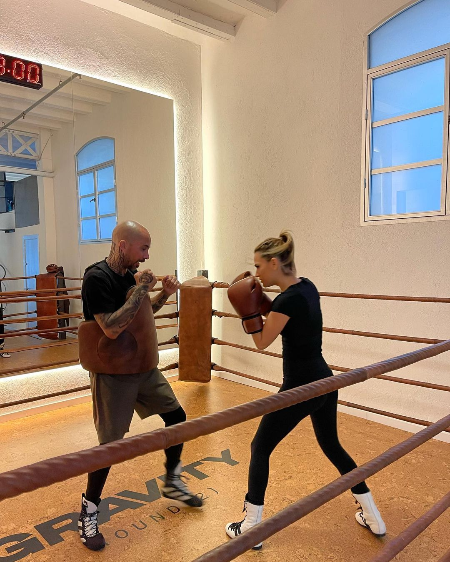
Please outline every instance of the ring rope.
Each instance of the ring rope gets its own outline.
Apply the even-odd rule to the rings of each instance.
[[[361,299],[395,301],[415,302],[434,303],[450,303],[450,298],[428,297],[395,296],[393,295],[377,295],[367,294],[351,293],[329,292],[319,292],[320,296]],[[229,288],[230,284],[223,282],[214,282],[210,284],[212,288]],[[280,290],[274,289],[264,289],[264,292],[273,293],[280,293]]]
[[[430,525],[450,507],[450,492],[449,492],[429,510],[405,529],[405,530],[389,542],[370,562],[388,562],[391,560],[416,538]]]
[[[442,343],[431,346],[342,374],[324,379],[244,404],[148,433],[113,442],[75,453],[68,454],[38,462],[31,465],[0,474],[0,501],[24,493],[122,462],[206,435],[287,407],[372,378],[379,374],[395,370],[450,350],[450,339]],[[426,435],[435,435],[450,425],[450,415],[445,418],[447,423],[441,427],[443,420],[434,424],[421,432],[430,431]]]
[[[62,300],[81,299],[81,295],[64,295],[60,296],[54,296],[36,297],[32,297],[28,298],[24,297],[13,298],[9,297],[4,299],[0,298],[0,304],[7,303],[13,303],[34,302],[49,301]]]
[[[78,343],[78,339],[74,339],[72,340],[65,340],[61,342],[49,343],[44,345],[30,346],[19,348],[8,348],[8,354],[14,353],[39,349],[43,349],[47,348],[56,347]]]
[[[179,317],[179,312],[177,311],[175,312],[166,314],[156,315],[154,317],[155,321],[157,319],[174,319]]]
[[[18,330],[14,330],[8,331],[1,336],[2,339],[30,335],[45,333],[73,332],[75,333],[78,329],[77,325],[72,327],[54,328],[40,329]]]
[[[77,392],[85,391],[90,389],[90,385],[86,385],[84,386],[75,388],[56,392],[44,395],[27,398],[11,402],[0,404],[0,409],[2,409],[10,407],[24,404],[37,401],[65,395]]]
[[[5,277],[1,278],[1,281],[12,281],[19,280],[34,279],[37,277],[35,276],[24,276],[22,277]]]
[[[408,342],[430,344],[440,343],[446,340],[416,337],[404,336],[370,332],[350,330],[335,328],[323,327],[323,332],[336,333],[366,337]],[[213,310],[213,316],[220,317],[240,319],[239,315]]]
[[[430,426],[433,422],[410,417],[361,405],[355,403],[344,401],[339,399],[338,403],[345,406],[366,411],[387,417],[423,426]],[[275,387],[280,388],[281,384],[276,382],[260,378],[214,364],[213,363],[212,369],[216,371],[221,371],[226,372],[240,376],[246,379],[254,380]],[[449,429],[444,430],[450,433]],[[450,390],[450,388],[446,387],[445,388]]]
[[[7,318],[17,316],[24,316],[30,314],[36,313],[37,312],[35,309],[34,311],[20,312],[18,312],[10,314],[3,314],[3,318]]]
[[[198,558],[193,562],[228,562],[274,534],[302,518],[324,504],[330,501],[357,484],[380,471],[397,460],[403,457],[439,433],[450,425],[450,414],[402,442],[392,447],[379,456],[335,480],[329,484],[296,502],[275,515],[253,527],[247,531]]]
[[[0,323],[5,325],[10,324],[20,323],[33,322],[41,320],[63,319],[66,318],[81,318],[83,317],[82,313],[74,313],[72,314],[64,314],[45,316],[40,317],[38,316],[32,316],[24,318],[18,319],[13,319],[0,321]],[[27,314],[26,312],[21,314]]]
[[[0,292],[0,298],[12,296],[35,295],[43,293],[44,295],[48,293],[77,291],[81,290],[81,287],[55,287],[57,288],[37,289],[32,289],[13,291],[4,291]]]
[[[395,335],[388,334],[367,332],[334,328],[323,327],[323,332],[345,334],[366,337],[399,341],[403,341],[407,342],[418,343],[431,344],[440,343],[445,340],[438,339],[434,339],[426,338]]]
[[[23,374],[28,374],[35,371],[44,370],[51,367],[58,368],[56,367],[75,365],[79,364],[79,358],[74,358],[70,359],[60,359],[56,361],[46,362],[41,361],[36,364],[27,364],[26,366],[22,366],[14,368],[9,367],[6,369],[0,370],[0,378],[6,378],[12,376]]]
[[[380,375],[375,378],[411,385],[437,390],[450,391],[450,386],[441,385],[427,382],[384,375]],[[213,337],[212,342],[214,344],[232,347],[248,351],[278,358],[282,358],[282,355],[277,353],[260,350],[253,348],[218,339]],[[341,367],[329,364],[329,368],[334,371],[347,372],[352,370],[349,368]],[[255,379],[264,382],[264,379]],[[443,343],[440,340],[439,343]]]
[[[450,562],[450,550],[448,550],[439,560],[438,562]]]

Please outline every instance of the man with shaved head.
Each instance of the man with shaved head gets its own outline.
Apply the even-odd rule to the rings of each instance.
[[[94,419],[100,445],[120,439],[128,432],[134,410],[142,418],[158,413],[167,426],[186,421],[186,415],[176,398],[169,383],[158,369],[158,344],[153,316],[178,289],[180,285],[176,277],[168,275],[162,279],[162,291],[150,300],[148,293],[158,281],[150,269],[135,273],[139,266],[149,258],[151,238],[147,229],[137,222],[127,221],[117,225],[113,232],[110,254],[106,259],[88,267],[85,272],[82,289],[83,310],[85,321],[79,331],[80,361],[90,372]],[[105,539],[98,529],[98,507],[110,467],[89,474],[86,492],[82,497],[82,507],[78,524],[81,541],[90,550],[101,550],[105,545]],[[182,467],[180,459],[183,445],[179,444],[166,449],[166,476],[162,495],[173,500],[178,500],[191,507],[201,507],[203,501],[191,492],[180,478]],[[126,356],[130,357],[121,366],[120,359]],[[146,371],[140,372],[144,363]]]

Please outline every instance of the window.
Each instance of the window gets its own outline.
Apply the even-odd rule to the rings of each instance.
[[[369,35],[368,46],[368,67],[366,79],[366,124],[362,202],[365,222],[380,222],[450,216],[449,198],[447,194],[448,176],[449,106],[450,20],[450,2],[446,0],[420,0],[386,22]]]
[[[18,131],[10,129],[4,129],[0,134],[0,166],[15,167],[37,170],[37,163],[40,158],[38,150],[39,139],[39,135],[34,133],[27,133],[22,131]]]
[[[92,141],[84,146],[76,155],[79,208],[80,242],[86,243],[111,240],[113,230],[117,222],[115,175],[115,160],[114,139],[108,138],[101,138]]]

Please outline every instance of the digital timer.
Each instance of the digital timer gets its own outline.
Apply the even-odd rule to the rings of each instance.
[[[35,89],[39,89],[43,86],[42,71],[42,66],[41,64],[25,60],[20,58],[2,54],[0,54],[0,82],[6,82],[23,86]]]

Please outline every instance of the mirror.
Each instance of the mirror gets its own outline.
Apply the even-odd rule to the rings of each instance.
[[[174,108],[171,100],[44,65],[42,70],[43,86],[40,90],[29,89],[16,84],[0,83],[0,147],[0,277],[24,277],[46,272],[46,266],[53,263],[63,267],[65,277],[81,278],[87,266],[106,257],[109,252],[111,232],[117,221],[136,220],[148,228],[153,239],[148,266],[158,275],[173,274],[177,267],[174,134]],[[34,288],[32,280],[18,279],[1,282],[2,291],[15,291]],[[33,315],[30,303],[8,303],[3,315]],[[168,339],[176,332],[173,328],[158,331],[158,340]],[[70,300],[70,313],[81,312],[81,301]],[[33,324],[8,324],[8,329],[32,328]],[[79,286],[80,282],[73,279],[66,282],[67,287]],[[26,114],[21,113],[44,97],[43,101]],[[173,312],[173,306],[160,312]],[[29,345],[29,339],[17,345]],[[18,115],[19,120],[9,124]]]

